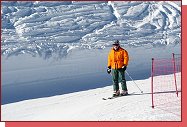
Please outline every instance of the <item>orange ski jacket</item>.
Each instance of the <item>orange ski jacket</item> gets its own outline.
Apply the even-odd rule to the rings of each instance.
[[[128,52],[124,49],[120,47],[119,48],[116,52],[113,48],[112,48],[108,55],[108,67],[111,67],[113,69],[119,69],[123,67],[124,65],[127,66],[128,64],[129,59]]]

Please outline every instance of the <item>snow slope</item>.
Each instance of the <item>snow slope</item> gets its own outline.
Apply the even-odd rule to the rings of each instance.
[[[135,79],[144,79],[150,77],[150,59],[153,57],[170,57],[172,53],[180,53],[181,33],[181,2],[151,2],[131,1],[127,2],[113,1],[106,2],[100,1],[78,2],[74,1],[64,2],[44,2],[46,1],[36,2],[7,2],[3,1],[1,10],[2,32],[1,44],[2,66],[2,104],[10,103],[28,99],[61,94],[105,86],[111,84],[111,80],[107,77],[106,70],[107,55],[114,40],[120,40],[121,46],[128,50],[130,57],[128,69]],[[70,86],[76,85],[78,88],[68,88],[67,81]],[[30,92],[35,90],[35,95]]]
[[[41,1],[31,2],[17,1],[7,2],[3,1],[1,10],[2,33],[1,43],[2,77],[2,120],[73,120],[133,120],[173,120],[180,121],[180,98],[175,98],[177,103],[176,105],[171,104],[165,109],[161,106],[153,110],[150,108],[151,104],[150,99],[150,83],[148,78],[150,77],[151,58],[170,58],[172,53],[180,53],[181,49],[181,2],[177,2],[161,1],[157,2],[143,1],[128,1],[130,2],[111,1],[107,2],[103,1],[86,1],[51,2]],[[107,60],[107,56],[113,41],[119,39],[122,46],[129,52],[130,60],[127,70],[134,79],[139,80],[140,87],[144,90],[145,94],[141,95],[127,76],[129,91],[133,95],[123,98],[118,98],[114,100],[104,101],[100,98],[106,97],[111,95],[111,77],[106,72]]]
[[[151,78],[143,80],[137,80],[135,81],[138,85],[144,92],[142,95],[138,89],[132,81],[128,81],[127,84],[130,95],[110,100],[102,100],[103,97],[110,97],[112,93],[112,86],[109,86],[86,91],[78,92],[57,96],[28,100],[10,104],[2,105],[2,120],[5,121],[66,121],[181,121],[181,91],[178,98],[175,93],[169,92],[163,93],[159,93],[163,95],[159,100],[168,100],[158,104],[156,104],[154,109],[152,109],[151,104],[150,84]],[[182,89],[179,83],[178,87],[179,91]]]

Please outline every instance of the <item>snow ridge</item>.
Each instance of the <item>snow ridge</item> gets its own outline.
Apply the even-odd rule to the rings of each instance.
[[[112,1],[108,1],[108,5],[111,6],[112,13],[113,13],[117,20],[120,19],[120,15],[115,7],[114,3]]]
[[[2,54],[8,56],[16,55],[26,53],[32,54],[34,56],[42,54],[41,57],[47,58],[56,53],[64,56],[68,52],[76,48],[85,49],[92,49],[96,48],[101,49],[108,47],[115,40],[120,40],[122,45],[128,45],[134,47],[144,46],[148,47],[161,46],[165,46],[170,44],[175,45],[181,43],[180,39],[181,25],[181,9],[180,2],[128,2],[116,2],[112,1],[106,2],[99,2],[94,2],[2,2],[2,48]],[[167,39],[166,37],[163,33],[167,33]],[[62,54],[62,52],[66,53]]]

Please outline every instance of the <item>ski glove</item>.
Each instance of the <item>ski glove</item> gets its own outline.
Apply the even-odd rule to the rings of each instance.
[[[107,69],[107,73],[110,74],[111,73],[111,69],[110,65]]]
[[[122,69],[125,71],[127,67],[125,64],[123,67],[122,65]]]

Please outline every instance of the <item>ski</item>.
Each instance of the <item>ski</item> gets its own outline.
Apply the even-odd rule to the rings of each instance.
[[[128,96],[130,94],[125,94],[127,95],[122,95],[114,97],[102,98],[102,100],[106,100],[118,98],[119,97]]]

